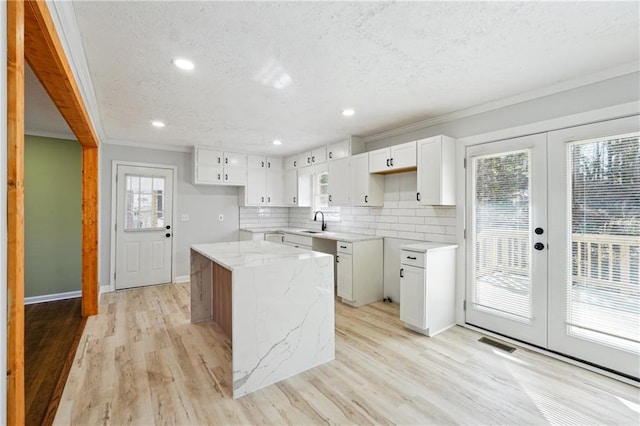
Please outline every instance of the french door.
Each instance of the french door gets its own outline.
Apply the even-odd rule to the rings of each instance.
[[[467,148],[467,296],[466,322],[523,341],[635,377],[640,377],[640,166],[639,120],[636,116]]]
[[[469,241],[467,248],[468,267],[467,271],[466,322],[487,329],[541,346],[546,345],[547,312],[546,197],[546,135],[534,135],[515,139],[470,147],[467,150],[467,234]]]

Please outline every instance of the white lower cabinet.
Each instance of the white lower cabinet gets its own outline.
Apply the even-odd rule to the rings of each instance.
[[[456,245],[433,243],[417,243],[403,246],[401,251],[400,288],[400,318],[407,328],[431,337],[455,325],[455,263]]]
[[[337,269],[337,295],[342,298],[343,302],[352,306],[357,307],[383,299],[383,239],[349,242],[337,241],[337,253],[336,257]]]
[[[283,243],[294,247],[303,249],[312,250],[313,241],[312,237],[300,236],[301,235],[291,234],[285,233],[284,236]]]

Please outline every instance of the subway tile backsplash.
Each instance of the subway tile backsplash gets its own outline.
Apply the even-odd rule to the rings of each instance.
[[[420,241],[430,241],[448,243],[456,243],[456,207],[420,206],[415,199],[417,181],[415,172],[409,172],[385,176],[384,207],[341,207],[341,222],[328,222],[328,231],[349,232]],[[240,207],[240,228],[286,227],[320,229],[320,221],[312,221],[312,213],[310,207]]]

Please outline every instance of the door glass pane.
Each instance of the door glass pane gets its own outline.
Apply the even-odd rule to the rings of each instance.
[[[640,353],[640,293],[639,274],[640,252],[640,146],[638,134],[576,142],[568,144],[568,166],[569,209],[570,233],[568,237],[571,249],[569,267],[567,273],[567,333],[571,335],[591,340],[618,348]]]
[[[126,181],[125,224],[125,230],[159,229],[164,227],[164,205],[163,201],[165,181],[165,177],[154,177],[127,175],[125,177]]]
[[[473,290],[473,300],[475,307],[524,321],[531,319],[531,311],[530,224],[530,152],[526,150],[477,157],[473,158],[474,186],[474,222],[475,260]]]

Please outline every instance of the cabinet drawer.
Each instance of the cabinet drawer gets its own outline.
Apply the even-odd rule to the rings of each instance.
[[[411,251],[407,250],[401,250],[401,263],[404,265],[408,265],[415,266],[423,268],[425,267],[425,262],[424,253]]]
[[[342,253],[352,254],[352,243],[348,242],[341,241],[337,241],[337,252]]]
[[[286,233],[285,236],[284,241],[287,242],[299,245],[309,246],[307,247],[310,249],[312,245],[312,237],[302,236],[294,234],[290,234]]]

